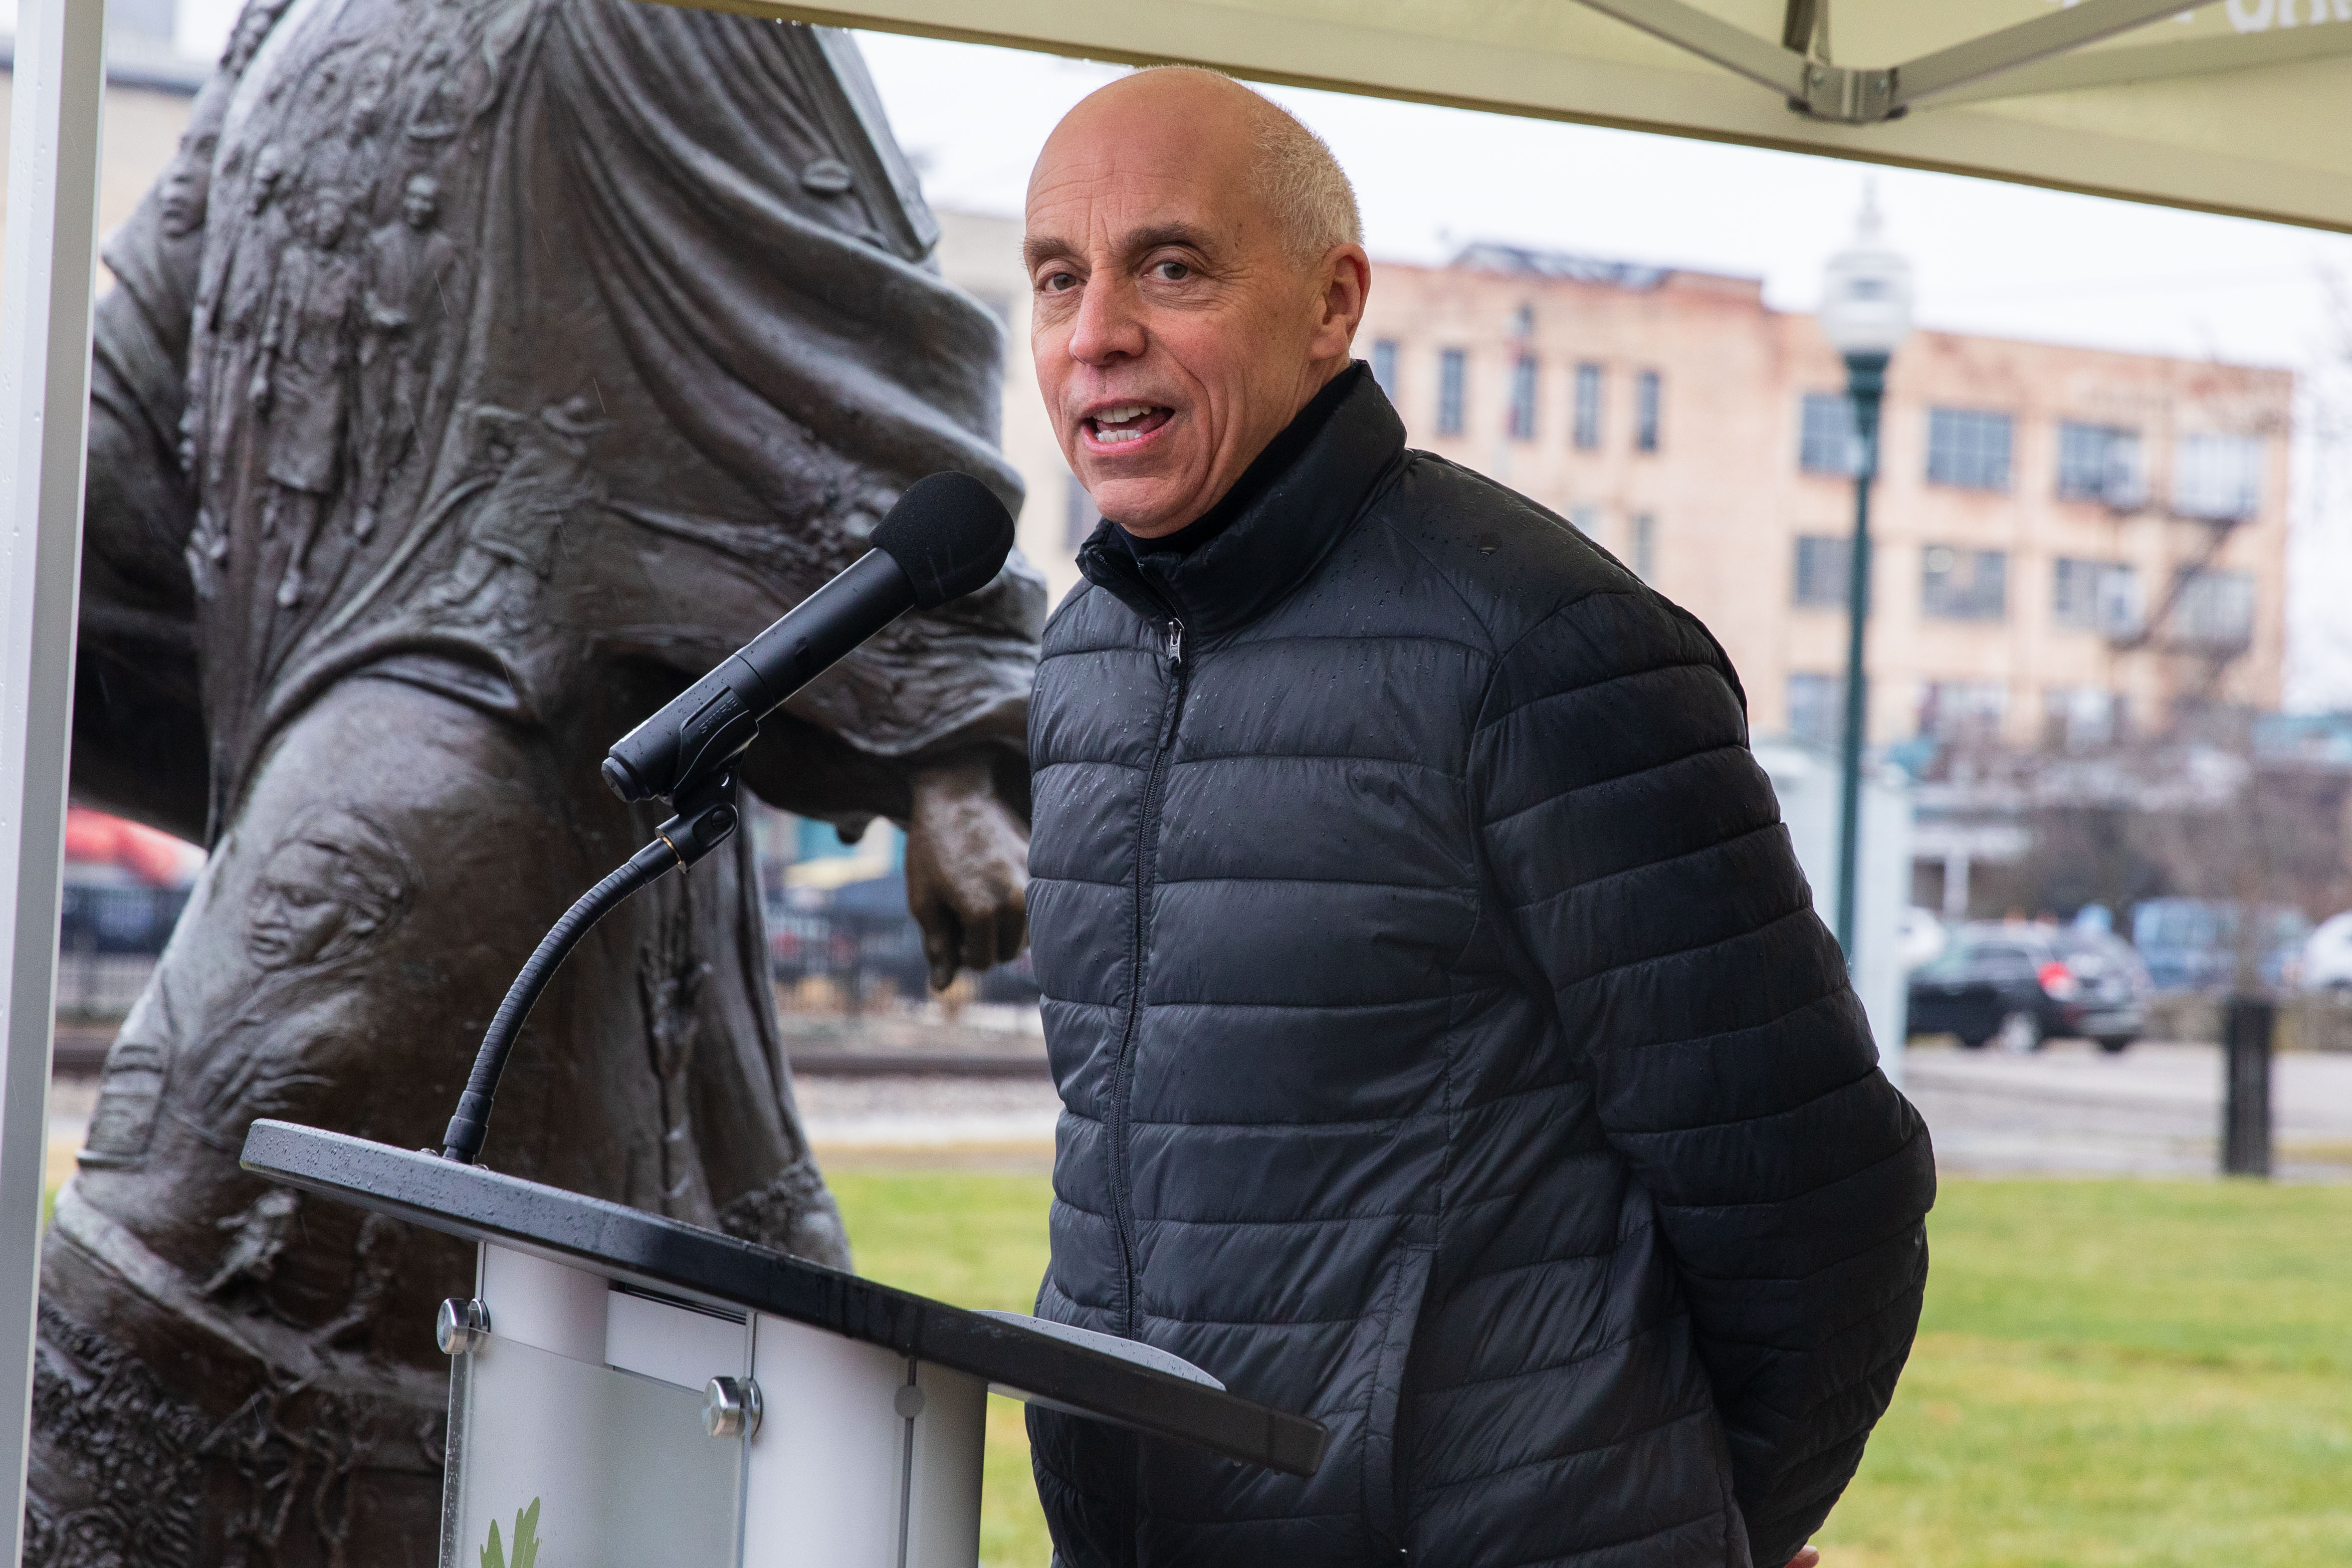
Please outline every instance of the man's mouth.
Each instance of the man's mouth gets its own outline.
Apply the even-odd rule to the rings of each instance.
[[[1172,416],[1171,410],[1162,406],[1135,403],[1104,410],[1081,422],[1087,432],[1098,444],[1112,445],[1139,440],[1164,425]]]

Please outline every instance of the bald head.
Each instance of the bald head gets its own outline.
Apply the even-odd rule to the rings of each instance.
[[[1252,151],[1251,186],[1269,208],[1293,257],[1308,264],[1336,246],[1361,243],[1360,215],[1352,185],[1327,143],[1289,111],[1223,74],[1194,67],[1160,67],[1136,73],[1096,95],[1174,92],[1179,102],[1188,94],[1206,115],[1225,119],[1248,137]]]
[[[1343,369],[1370,282],[1353,193],[1327,147],[1286,110],[1213,71],[1170,67],[1129,75],[1083,99],[1049,137],[1029,183],[1025,249],[1036,298],[1034,327],[1040,386],[1073,469],[1105,515],[1143,538],[1172,532],[1208,509],[1319,388]]]

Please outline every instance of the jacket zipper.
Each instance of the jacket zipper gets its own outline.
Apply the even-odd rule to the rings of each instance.
[[[1138,1330],[1136,1237],[1130,1180],[1130,1098],[1145,991],[1147,932],[1166,758],[1172,745],[1187,680],[1181,621],[1171,617],[1166,625],[1166,651],[1171,674],[1154,747],[1145,779],[1138,829],[1133,924],[1131,933],[1130,1001],[1112,1078],[1112,1097],[1108,1113],[1113,1218],[1120,1244],[1124,1273],[1121,1337],[1135,1339]]]

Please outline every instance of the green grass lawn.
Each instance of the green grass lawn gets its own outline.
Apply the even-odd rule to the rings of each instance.
[[[2300,1568],[2352,1561],[2352,1188],[2277,1187],[2237,1184],[1948,1180],[1931,1224],[1933,1274],[1920,1342],[1859,1476],[1820,1538],[1827,1568],[2098,1568],[2109,1564]],[[1045,1260],[1045,1177],[929,1173],[842,1175],[834,1179],[865,1272],[966,1305],[1027,1309]],[[989,1568],[1045,1568],[1048,1550],[1029,1480],[1019,1407],[992,1400],[982,1558]]]

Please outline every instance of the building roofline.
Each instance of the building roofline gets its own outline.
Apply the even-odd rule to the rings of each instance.
[[[1680,282],[1755,290],[1757,304],[1767,317],[1794,321],[1812,319],[1814,311],[1783,309],[1761,298],[1761,277],[1665,264],[1643,263],[1492,241],[1476,241],[1462,246],[1451,260],[1437,263],[1373,257],[1374,265],[1428,273],[1469,272],[1536,285],[1573,284],[1634,293],[1653,292]],[[2282,378],[2291,390],[2302,374],[2295,367],[2255,361],[2224,360],[2076,341],[1922,325],[1914,331],[1914,341],[1934,336],[1965,342],[2035,350],[2057,350],[2147,362],[2208,367],[2227,372]],[[1486,265],[1516,256],[1556,263],[1557,267]]]

